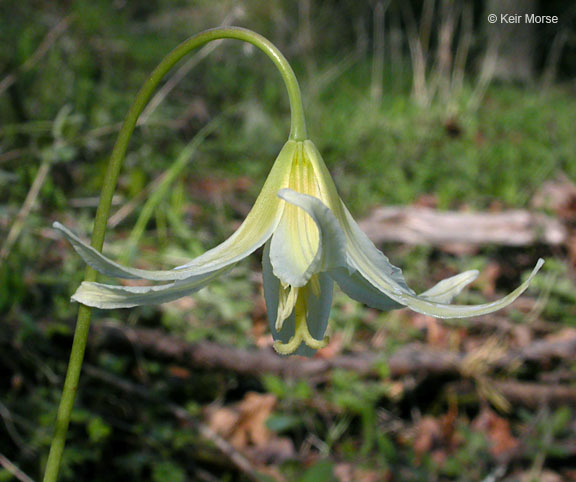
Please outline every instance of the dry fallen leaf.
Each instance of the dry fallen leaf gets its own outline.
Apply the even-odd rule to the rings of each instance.
[[[284,437],[279,437],[267,428],[266,422],[275,407],[277,400],[273,394],[262,394],[254,392],[248,392],[242,401],[226,407],[209,407],[205,413],[207,423],[213,430],[231,443],[236,449],[240,450],[254,461],[261,464],[270,463],[277,463],[292,457],[295,452],[292,441]]]
[[[495,262],[489,262],[482,270],[475,283],[475,286],[480,288],[482,294],[488,298],[495,296],[496,290],[496,283],[501,274],[501,268],[499,264]]]
[[[524,472],[520,474],[518,480],[521,482],[532,482],[536,481],[541,482],[565,482],[569,480],[575,480],[573,479],[568,479],[561,476],[557,473],[547,469],[534,473],[530,470]]]
[[[436,194],[430,193],[425,194],[420,194],[412,204],[412,206],[420,207],[435,208],[438,206],[438,200]]]
[[[174,378],[186,379],[190,378],[191,374],[190,370],[186,368],[180,366],[174,365],[168,366],[168,370],[171,376],[176,377]]]
[[[576,234],[572,233],[569,237],[566,244],[568,252],[568,255],[572,266],[576,266]]]
[[[532,201],[533,206],[540,209],[548,209],[554,211],[560,217],[567,219],[576,219],[576,186],[567,176],[563,175],[558,179],[551,181],[545,182],[535,195]]]
[[[437,419],[430,416],[424,416],[418,423],[416,427],[416,436],[413,444],[413,448],[417,456],[417,461],[419,461],[424,454],[430,452],[434,447],[438,445],[441,439],[442,430],[440,421]]]
[[[509,421],[499,416],[489,408],[485,407],[471,424],[473,428],[485,434],[490,443],[490,453],[495,457],[507,456],[512,451],[518,447],[519,443],[517,439],[511,433]]]
[[[318,358],[329,359],[341,353],[343,346],[344,336],[340,333],[335,333],[334,335],[330,336],[330,340],[327,346],[319,350],[315,356]]]
[[[417,313],[412,316],[414,326],[420,329],[424,329],[426,334],[426,343],[431,346],[439,348],[447,348],[450,343],[450,329],[442,325],[440,321],[433,317]]]
[[[449,454],[454,452],[462,442],[462,438],[456,430],[458,410],[457,406],[454,402],[450,407],[447,413],[437,418],[430,416],[422,417],[418,422],[415,428],[415,436],[413,444],[413,448],[416,454],[416,460],[419,461],[424,454],[430,454],[433,459],[440,465],[444,462]]]
[[[340,463],[335,466],[334,471],[334,475],[338,482],[386,482],[392,480],[392,475],[389,470],[385,471],[366,470],[355,467],[353,464],[345,463]]]

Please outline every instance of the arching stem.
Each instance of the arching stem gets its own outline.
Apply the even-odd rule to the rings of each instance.
[[[192,51],[212,41],[222,39],[235,39],[247,42],[262,50],[274,63],[280,72],[287,88],[291,112],[291,124],[290,139],[300,141],[308,139],[299,85],[292,69],[285,58],[273,44],[259,34],[246,29],[235,27],[209,29],[186,40],[167,55],[155,69],[139,92],[125,119],[110,158],[95,219],[91,242],[93,247],[101,251],[103,245],[112,199],[129,142],[139,117],[159,84],[167,73],[185,56]],[[72,410],[76,394],[88,337],[92,310],[82,304],[79,308],[74,338],[51,446],[44,475],[44,482],[56,482],[59,472]],[[97,274],[91,267],[86,269],[85,281],[95,281]]]

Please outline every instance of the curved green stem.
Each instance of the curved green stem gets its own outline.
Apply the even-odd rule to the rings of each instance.
[[[182,58],[195,49],[215,40],[224,39],[238,39],[252,44],[264,52],[274,63],[280,72],[287,88],[291,111],[291,124],[290,139],[300,141],[308,139],[299,85],[293,71],[285,58],[273,44],[259,34],[246,29],[235,27],[210,29],[190,38],[178,46],[165,57],[155,69],[139,92],[125,119],[110,158],[95,219],[91,243],[93,247],[101,251],[103,244],[113,195],[115,191],[119,174],[129,142],[139,117],[162,79]],[[51,446],[44,475],[44,482],[55,482],[58,476],[71,414],[76,394],[89,331],[92,309],[81,304],[79,309],[74,338]],[[87,268],[85,281],[95,281],[97,276],[93,269]]]

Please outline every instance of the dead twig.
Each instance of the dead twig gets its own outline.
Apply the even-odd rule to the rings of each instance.
[[[14,421],[14,417],[8,408],[0,401],[0,418],[3,422],[6,428],[7,433],[10,437],[13,443],[19,448],[22,453],[27,454],[34,452],[34,449],[28,445],[26,443],[16,428]]]
[[[257,481],[261,481],[262,477],[247,458],[233,446],[209,427],[195,418],[185,409],[175,404],[162,400],[162,405],[177,419],[197,429],[201,436],[213,443],[228,460],[239,470],[251,480]],[[93,366],[87,365],[84,369],[88,375],[112,386],[122,391],[139,397],[149,401],[158,401],[158,397],[153,394],[149,389],[144,386],[136,384],[118,377],[105,371]]]
[[[521,323],[514,323],[506,316],[491,314],[492,315],[483,316],[466,321],[466,329],[468,333],[476,333],[488,330],[505,334],[513,333],[516,329],[524,327],[529,328],[533,333],[541,335],[551,333],[557,331],[559,327],[557,323],[549,322],[535,318],[534,321]]]
[[[0,95],[16,82],[18,78],[21,74],[29,71],[41,60],[54,44],[58,38],[66,31],[70,24],[71,16],[67,16],[59,22],[48,32],[32,55],[21,65],[14,71],[6,76],[0,83]]]
[[[3,163],[11,161],[18,158],[19,157],[25,152],[25,149],[14,149],[0,154],[0,164]]]
[[[22,482],[35,482],[21,470],[12,462],[2,454],[0,452],[0,465],[17,479]]]
[[[542,92],[548,92],[556,79],[557,72],[561,57],[562,51],[569,38],[569,30],[565,28],[559,31],[555,37],[550,48],[546,61],[545,66],[540,83],[541,84],[540,88]]]
[[[31,187],[16,217],[0,250],[0,262],[3,262],[8,256],[14,244],[18,238],[25,223],[26,219],[34,205],[45,182],[50,169],[51,163],[48,161],[43,161],[39,168]]]
[[[176,71],[157,92],[148,103],[147,107],[143,111],[138,121],[138,125],[146,124],[152,114],[168,95],[199,62],[209,55],[212,51],[220,45],[221,41],[216,41],[208,44],[203,47],[193,56],[180,67]],[[234,21],[242,15],[242,9],[238,7],[231,10],[221,23],[220,27],[231,25]]]

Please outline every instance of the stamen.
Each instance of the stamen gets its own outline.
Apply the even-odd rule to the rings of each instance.
[[[278,340],[274,342],[273,347],[279,354],[286,355],[294,353],[299,347],[303,341],[309,347],[316,350],[323,348],[329,343],[329,337],[327,336],[320,340],[313,338],[308,329],[306,318],[307,312],[307,302],[308,294],[307,289],[300,290],[294,309],[295,311],[295,333],[286,344]]]
[[[303,335],[302,341],[309,347],[317,350],[326,347],[328,344],[330,339],[329,336],[325,336],[322,340],[318,340],[312,337],[307,328]]]
[[[278,353],[282,355],[289,355],[293,353],[297,350],[301,343],[302,339],[297,333],[295,336],[291,337],[287,343],[284,343],[279,340],[275,341],[273,345],[274,350]]]
[[[284,322],[291,314],[297,301],[298,297],[299,288],[290,286],[285,287],[283,285],[280,290],[277,317],[275,324],[275,327],[277,331],[281,330]]]

